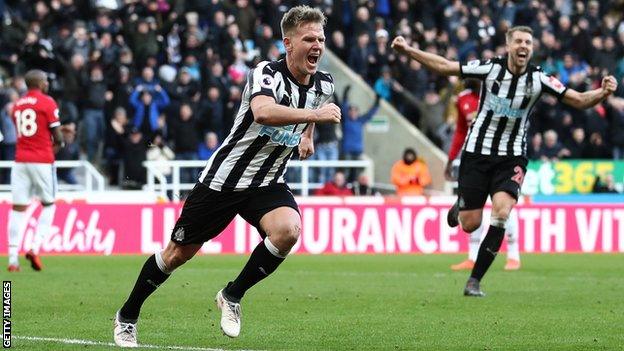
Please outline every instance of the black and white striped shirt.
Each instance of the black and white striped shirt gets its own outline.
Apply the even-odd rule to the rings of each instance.
[[[460,63],[461,78],[474,78],[482,80],[478,114],[470,128],[464,146],[464,151],[485,155],[514,156],[526,156],[527,140],[527,133],[530,123],[530,113],[543,92],[562,99],[567,88],[557,79],[544,73],[540,67],[529,65],[524,73],[520,75],[513,75],[507,67],[507,57],[498,57],[490,60],[477,60]]]
[[[317,109],[329,100],[334,91],[333,78],[327,73],[318,71],[311,77],[308,85],[299,84],[288,70],[284,59],[275,62],[263,61],[249,72],[240,107],[231,131],[223,143],[208,161],[198,180],[216,191],[240,190],[284,182],[283,175],[287,164],[294,150],[298,145],[306,124],[298,124],[276,127],[256,123],[250,105],[251,100],[258,95],[272,96],[280,105],[296,108]]]

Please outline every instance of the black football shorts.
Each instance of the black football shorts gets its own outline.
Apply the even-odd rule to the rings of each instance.
[[[267,213],[279,207],[290,207],[299,212],[298,206],[291,191],[287,185],[282,183],[273,184],[268,186],[248,189],[240,191],[216,191],[201,183],[197,183],[188,196],[183,206],[182,212],[172,232],[171,240],[179,244],[201,244],[219,235],[238,214],[257,229],[262,236],[267,236],[260,228],[260,219]]]
[[[459,210],[470,210],[483,208],[489,195],[491,196],[497,192],[503,191],[508,193],[517,200],[520,194],[521,187],[526,171],[528,160],[522,156],[499,156],[483,155],[465,152],[462,155],[459,171],[458,182]]]

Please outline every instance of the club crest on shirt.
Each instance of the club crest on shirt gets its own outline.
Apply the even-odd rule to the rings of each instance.
[[[317,109],[320,105],[322,98],[322,94],[318,93],[320,94],[316,94],[316,96],[312,102],[311,107],[313,109]]]
[[[272,89],[274,84],[274,80],[272,76],[268,75],[263,75],[260,81],[260,86],[264,88],[271,89]]]

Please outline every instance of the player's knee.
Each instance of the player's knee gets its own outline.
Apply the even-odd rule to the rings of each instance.
[[[475,231],[479,228],[481,224],[479,220],[479,222],[472,221],[470,220],[466,223],[462,222],[462,229],[467,233],[471,233]]]
[[[301,224],[297,221],[292,221],[279,224],[274,228],[272,233],[269,234],[276,245],[280,250],[290,250],[296,243],[300,235],[301,229]]]
[[[168,245],[166,249],[162,251],[161,255],[165,270],[169,273],[185,263],[194,256],[194,252],[191,253],[188,249],[187,251],[184,246],[178,245]]]
[[[481,217],[479,216],[461,216],[461,213],[460,215],[460,220],[461,226],[464,231],[468,233],[471,233],[477,230],[481,225]]]
[[[491,216],[492,220],[496,219],[500,221],[506,222],[509,217],[509,215],[511,211],[511,207],[507,208],[508,207],[501,207],[493,209],[492,210]]]

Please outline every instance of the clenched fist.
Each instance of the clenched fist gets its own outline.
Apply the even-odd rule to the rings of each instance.
[[[399,53],[404,54],[406,54],[409,47],[408,43],[407,42],[403,36],[398,36],[396,37],[395,37],[391,44],[392,48]]]
[[[611,75],[603,78],[601,85],[602,89],[607,92],[608,95],[611,95],[617,88],[617,83],[616,79],[612,76]]]
[[[325,105],[314,111],[316,115],[316,119],[311,122],[318,123],[332,123],[336,124],[341,122],[341,113],[340,109],[335,103],[330,103]]]

